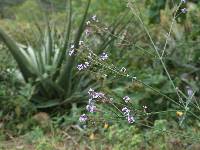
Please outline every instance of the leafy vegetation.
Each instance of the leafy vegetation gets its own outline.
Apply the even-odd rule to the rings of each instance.
[[[103,0],[85,0],[75,1],[69,0],[55,1],[43,1],[27,0],[25,1],[8,3],[0,0],[1,13],[0,28],[0,149],[34,149],[38,150],[61,149],[164,149],[199,149],[200,106],[199,101],[200,96],[199,91],[200,84],[199,80],[200,72],[199,65],[200,60],[199,43],[200,31],[199,24],[200,17],[199,13],[200,3],[195,1],[168,1],[164,0],[156,1],[139,1],[129,0],[125,1]]]
[[[45,32],[40,28],[40,34],[42,37],[41,39],[40,37],[41,45],[35,49],[30,46],[18,45],[1,29],[0,32],[1,38],[7,46],[17,63],[24,79],[27,83],[31,83],[33,90],[31,94],[31,99],[36,105],[36,107],[41,108],[50,107],[67,103],[71,103],[80,99],[80,95],[83,100],[83,94],[79,94],[80,92],[84,93],[84,90],[86,90],[89,83],[91,87],[91,82],[86,80],[85,84],[83,83],[78,83],[74,77],[73,66],[75,58],[70,57],[65,60],[66,53],[70,43],[68,39],[73,40],[70,38],[71,22],[71,2],[69,2],[69,13],[68,26],[64,29],[67,33],[59,39],[57,33],[58,31],[49,24],[49,22],[47,23]],[[81,37],[84,27],[85,20],[89,6],[89,1],[79,28],[75,37],[74,48],[77,49],[79,45],[79,41]],[[86,76],[87,75],[83,75],[80,80],[85,80]]]

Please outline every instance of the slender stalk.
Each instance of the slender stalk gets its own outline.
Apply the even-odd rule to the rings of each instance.
[[[167,133],[168,134],[172,135],[176,135],[180,137],[188,138],[193,140],[198,141],[200,140],[200,137],[196,137],[188,135],[184,135],[183,133],[171,132],[173,131],[158,129],[156,127],[156,130]],[[151,129],[155,129],[153,128],[155,127],[147,125],[142,123],[136,122],[137,125],[138,123],[138,125],[147,127]]]
[[[128,2],[129,9],[130,8],[132,13],[136,16],[142,25],[150,40],[153,46],[154,50],[155,50],[158,57],[162,65],[165,72],[171,83],[173,87],[176,92],[179,99],[179,101],[183,103],[182,99],[179,93],[178,92],[176,87],[169,73],[163,60],[158,50],[158,49],[155,44],[148,30],[140,16],[139,17],[138,13],[135,12],[136,8],[134,8],[134,6],[130,1],[130,0]]]
[[[155,44],[149,32],[149,31],[145,25],[139,14],[136,11],[135,13],[136,8],[134,6],[130,1],[131,0],[128,0],[128,6],[133,14],[137,17],[149,38],[151,43],[152,43],[154,50],[155,50],[158,57],[159,58],[164,70],[172,85],[174,89],[175,90],[178,97],[180,103],[181,102],[183,105],[183,106],[181,106],[183,108],[192,115],[197,118],[200,119],[200,117],[199,117],[195,114],[192,112],[188,110],[186,110],[186,107],[184,107],[184,102],[183,101],[178,91],[178,89],[175,85],[170,75],[162,58],[162,57],[159,52],[158,49]],[[173,101],[180,106],[181,105],[180,104],[176,102],[172,99],[167,97],[163,94],[163,96],[164,96],[170,100]],[[157,90],[153,89],[147,85],[146,86],[150,88],[156,92],[158,92]],[[182,3],[178,4],[181,5],[181,4]],[[139,82],[143,83],[140,81],[139,81]],[[178,7],[180,7],[179,5]],[[168,41],[167,39],[166,41]]]
[[[172,30],[172,28],[176,20],[176,15],[182,3],[183,2],[180,2],[176,9],[176,10],[173,17],[172,22],[170,26],[170,29],[167,35],[164,47],[162,53],[161,58],[163,58],[166,48],[166,47],[168,43],[168,41],[170,37]]]

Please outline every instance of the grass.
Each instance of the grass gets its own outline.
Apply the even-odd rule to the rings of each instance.
[[[128,126],[124,124],[123,127],[119,125],[103,126],[95,130],[91,128],[91,129],[84,130],[76,125],[72,125],[65,127],[62,129],[55,129],[50,132],[45,132],[45,130],[39,127],[40,126],[36,127],[22,136],[16,137],[12,137],[11,134],[8,140],[1,141],[1,149],[4,150],[30,149],[41,150],[49,150],[82,149],[95,149],[93,150],[105,149],[112,150],[110,149],[118,150],[133,149],[140,150],[145,149],[149,150],[160,149],[166,150],[185,149],[196,149],[200,148],[199,141],[192,139],[196,134],[200,135],[197,129],[193,129],[186,131],[176,128],[168,129],[166,120],[159,120],[154,123],[154,128],[150,129],[143,129],[143,131],[136,126]],[[189,139],[185,137],[190,136]],[[162,132],[166,129],[166,132]]]

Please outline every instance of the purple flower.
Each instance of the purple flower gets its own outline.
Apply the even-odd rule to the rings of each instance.
[[[182,14],[183,13],[186,13],[188,11],[186,10],[188,9],[185,8],[181,9]]]
[[[129,123],[134,123],[135,121],[134,117],[130,115],[128,115],[127,119]]]
[[[91,97],[95,99],[99,97],[99,93],[95,92],[93,92],[91,96],[93,96]]]
[[[92,89],[90,88],[88,92],[89,96],[93,99],[102,98],[104,97],[104,93],[100,92],[96,92]]]
[[[103,98],[104,96],[104,94],[100,92],[94,92],[92,96],[94,99],[99,98]]]
[[[85,62],[84,64],[79,64],[77,67],[78,70],[80,71],[84,69],[87,69],[89,66],[89,62]]]
[[[86,110],[92,113],[96,111],[96,106],[92,105],[91,106],[90,104],[86,106]]]
[[[123,107],[125,108],[122,108],[122,111],[125,116],[129,116],[130,111],[127,107]]]
[[[122,99],[126,102],[125,103],[131,102],[130,101],[130,97],[126,96]]]
[[[108,59],[108,54],[104,52],[104,53],[101,54],[100,58],[101,60],[105,60]]]
[[[83,64],[79,64],[77,67],[78,70],[80,71],[84,69],[84,65]]]
[[[100,92],[98,94],[98,98],[102,98],[106,95],[104,93]]]
[[[94,105],[95,100],[91,98],[88,100],[88,104],[90,105]]]
[[[94,89],[89,89],[88,93],[91,98],[91,99],[95,99],[98,98],[98,93],[93,90]]]
[[[80,123],[81,122],[84,122],[89,118],[85,115],[87,114],[82,114],[79,118]]]

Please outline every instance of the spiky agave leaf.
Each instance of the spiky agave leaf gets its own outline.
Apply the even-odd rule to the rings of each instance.
[[[71,88],[72,74],[72,69],[74,64],[75,58],[74,54],[73,56],[68,56],[67,61],[63,66],[61,72],[61,73],[57,81],[57,83],[67,91],[66,96],[69,96],[71,92]],[[79,43],[81,36],[84,31],[86,18],[88,13],[88,11],[90,4],[91,0],[88,0],[87,6],[82,20],[77,33],[74,41],[74,45],[75,49],[78,49],[79,45]]]
[[[16,61],[23,76],[27,82],[30,77],[36,77],[37,73],[37,72],[31,63],[31,62],[24,51],[22,47],[21,47],[7,34],[0,28],[0,38],[6,45],[9,49],[11,53]]]
[[[53,25],[52,27],[47,20],[47,27],[44,34],[42,33],[42,29],[38,26],[40,30],[39,31],[43,39],[41,45],[35,49],[29,45],[28,46],[20,45],[16,44],[3,30],[0,30],[0,37],[7,46],[11,52],[18,64],[20,69],[27,83],[30,77],[36,89],[32,98],[32,102],[39,108],[45,108],[70,103],[77,102],[81,99],[82,103],[85,96],[85,94],[90,85],[95,86],[94,82],[90,82],[87,75],[82,76],[81,79],[77,78],[73,73],[73,67],[75,59],[74,56],[66,58],[66,51],[69,42],[71,29],[71,0],[69,0],[69,10],[67,31],[65,35],[64,40],[62,38],[61,42],[56,43],[57,39],[56,30]],[[87,6],[74,40],[75,48],[78,48],[80,39],[85,27],[85,22],[89,7],[90,3],[90,0],[88,0]]]

